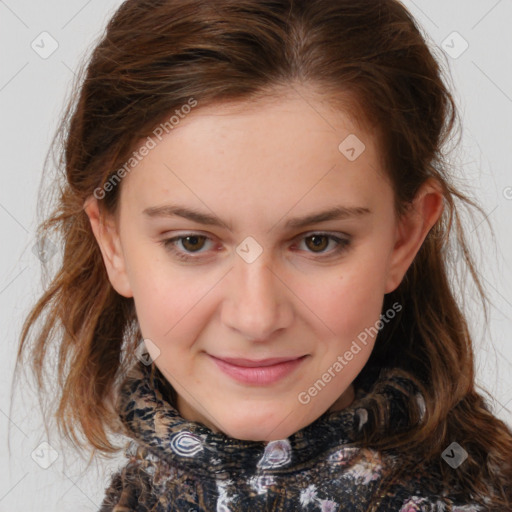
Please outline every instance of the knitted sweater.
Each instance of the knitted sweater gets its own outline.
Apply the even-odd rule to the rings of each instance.
[[[474,503],[460,503],[443,491],[430,470],[419,465],[418,471],[395,483],[385,492],[379,490],[384,482],[401,463],[400,453],[382,453],[357,445],[357,439],[362,425],[368,421],[368,412],[363,406],[368,397],[377,396],[387,406],[390,424],[398,429],[406,427],[409,416],[406,405],[411,395],[421,404],[422,398],[411,381],[388,370],[382,370],[367,392],[358,387],[354,403],[340,411],[328,411],[312,423],[285,439],[266,442],[238,440],[213,431],[202,424],[184,419],[171,403],[168,384],[157,368],[137,363],[128,374],[120,389],[119,414],[130,438],[125,451],[128,461],[113,477],[99,512],[251,512],[294,511],[320,512],[357,511],[392,512],[435,511],[467,512],[485,510]]]

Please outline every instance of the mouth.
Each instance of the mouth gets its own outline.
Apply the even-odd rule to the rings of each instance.
[[[255,360],[239,358],[219,358],[209,354],[210,358],[214,361],[219,369],[232,378],[239,382],[247,384],[262,385],[266,385],[274,383],[288,375],[298,368],[307,357],[307,355],[275,358],[271,358],[260,360]]]
[[[259,360],[255,360],[239,358],[230,358],[210,356],[235,366],[246,367],[265,367],[290,361],[293,361],[306,356],[298,356],[275,358],[271,358]]]

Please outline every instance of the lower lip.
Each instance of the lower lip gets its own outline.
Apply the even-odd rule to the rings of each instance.
[[[222,371],[239,382],[258,385],[266,385],[274,383],[288,375],[296,369],[302,362],[306,356],[297,359],[263,367],[244,367],[231,364],[223,360],[210,356]]]

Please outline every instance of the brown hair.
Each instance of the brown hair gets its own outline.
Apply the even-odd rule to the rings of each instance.
[[[119,450],[106,436],[120,427],[110,405],[118,381],[133,361],[133,350],[140,339],[132,300],[118,295],[110,285],[98,246],[83,208],[85,201],[127,161],[139,141],[193,97],[200,107],[221,102],[273,97],[300,84],[310,85],[346,110],[358,121],[375,129],[385,172],[394,188],[396,213],[404,214],[422,183],[432,177],[442,185],[445,207],[442,216],[429,233],[398,289],[385,296],[384,311],[397,301],[404,306],[396,321],[387,324],[379,333],[374,351],[355,383],[374,367],[396,367],[415,380],[425,399],[425,416],[413,429],[381,435],[375,419],[364,426],[364,444],[380,450],[398,449],[410,455],[411,464],[431,462],[439,470],[439,476],[451,489],[498,506],[511,505],[512,434],[504,423],[492,415],[484,399],[475,389],[473,350],[469,329],[449,276],[462,261],[470,271],[487,315],[486,296],[466,243],[456,200],[483,211],[455,186],[443,149],[450,139],[458,118],[454,101],[443,80],[441,66],[409,12],[395,0],[127,0],[118,9],[80,76],[60,128],[62,179],[56,208],[40,226],[41,236],[59,236],[63,243],[62,264],[24,323],[18,355],[18,365],[36,322],[42,320],[30,352],[32,366],[41,388],[46,354],[52,340],[58,339],[57,373],[61,391],[56,417],[60,428],[81,446],[76,433],[81,432],[91,447],[106,454]],[[455,439],[470,453],[467,461],[454,472],[439,455]],[[99,202],[106,212],[115,212],[121,186],[116,186]],[[451,260],[454,235],[460,260]],[[378,403],[373,403],[373,419],[382,416]],[[411,418],[419,416],[411,403]]]

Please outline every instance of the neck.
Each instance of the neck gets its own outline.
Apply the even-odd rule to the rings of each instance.
[[[328,410],[330,412],[342,410],[351,405],[355,398],[355,393],[354,389],[353,384],[350,384],[346,391],[341,395]]]

